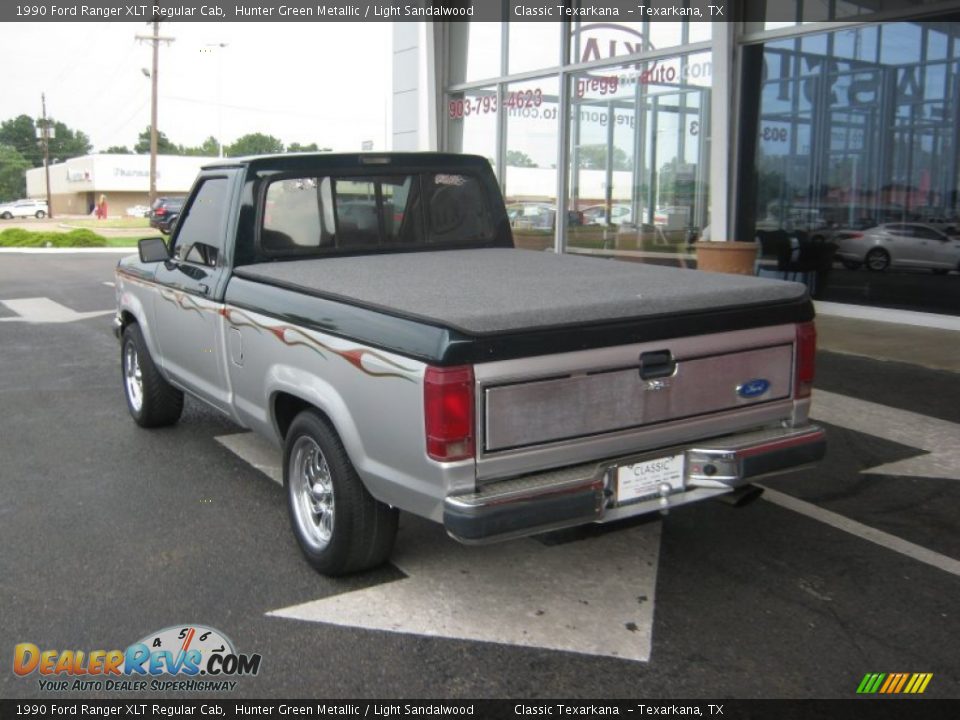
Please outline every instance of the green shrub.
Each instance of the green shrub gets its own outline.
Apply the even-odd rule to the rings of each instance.
[[[106,238],[88,229],[76,229],[65,233],[48,231],[31,231],[18,228],[10,228],[0,232],[0,247],[103,247],[107,245]]]

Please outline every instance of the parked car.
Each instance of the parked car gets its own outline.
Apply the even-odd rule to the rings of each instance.
[[[553,230],[555,226],[556,207],[550,203],[529,202],[513,203],[506,207],[507,213],[511,226],[517,229],[530,229]],[[584,212],[569,209],[567,222],[568,226],[580,226],[585,224]]]
[[[140,218],[148,217],[151,210],[149,206],[143,205],[137,205],[127,208],[126,212],[126,216]]]
[[[182,196],[176,196],[172,197],[158,197],[154,203],[150,212],[149,217],[150,226],[166,234],[170,233],[176,221],[183,206],[185,198]]]
[[[115,321],[127,407],[134,421],[145,428],[177,423],[188,392],[281,448],[284,483],[291,526],[306,559],[320,572],[335,575],[371,568],[390,557],[400,510],[441,523],[452,537],[472,545],[577,525],[610,522],[727,494],[738,501],[757,497],[753,479],[799,468],[824,457],[825,431],[808,421],[815,360],[814,308],[803,284],[516,249],[497,181],[486,158],[468,155],[399,153],[394,155],[319,154],[233,159],[204,167],[168,243],[157,237],[139,241],[139,255],[122,259],[115,271],[117,310]],[[359,181],[375,186],[375,198],[394,197],[395,207],[372,203],[377,221],[366,234],[333,211]],[[193,483],[224,469],[171,464],[167,471],[188,473]],[[244,531],[266,533],[270,518],[252,517]],[[395,233],[388,232],[386,213],[402,216]],[[160,444],[152,461],[165,462]]]
[[[618,225],[632,222],[632,209],[630,205],[626,203],[614,203],[610,205],[609,224],[614,225]],[[592,225],[601,224],[607,224],[607,206],[603,204],[588,206],[582,212],[584,219],[584,224]]]
[[[937,273],[946,273],[952,270],[960,270],[960,239],[956,239],[929,224],[915,223],[886,223],[862,232],[844,232],[833,239],[838,244],[837,256],[847,269],[855,269],[864,264],[871,271],[882,271],[892,267],[930,269]]]
[[[39,219],[46,217],[49,213],[46,201],[40,200],[23,199],[0,205],[0,218],[5,219],[11,219],[17,217],[35,217]]]

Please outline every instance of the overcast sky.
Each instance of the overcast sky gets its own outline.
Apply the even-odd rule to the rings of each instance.
[[[386,148],[392,65],[391,23],[296,22],[244,23],[161,23],[161,34],[176,38],[172,45],[161,44],[158,128],[177,144],[198,145],[208,136],[217,136],[221,115],[223,139],[227,145],[246,133],[261,132],[279,137],[285,144],[314,142],[335,150],[359,151],[363,140],[373,140],[375,149]],[[152,32],[144,23],[0,23],[0,68],[4,77],[0,101],[0,122],[24,113],[35,118],[41,114],[41,92],[46,92],[48,115],[90,135],[95,152],[116,144],[132,147],[150,120],[150,82],[141,69],[151,67],[150,45],[134,38]],[[206,46],[227,43],[227,48]]]

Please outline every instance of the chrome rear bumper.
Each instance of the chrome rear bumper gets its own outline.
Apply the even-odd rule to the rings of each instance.
[[[661,449],[640,454],[569,467],[489,484],[472,493],[447,496],[444,505],[444,525],[451,536],[464,543],[487,543],[592,522],[604,522],[662,510],[729,492],[758,478],[802,468],[823,459],[826,451],[825,433],[819,426],[808,425],[797,428],[775,428],[723,437],[700,443]],[[682,487],[663,487],[653,496],[621,503],[616,498],[616,469],[621,466],[680,454],[684,455]]]

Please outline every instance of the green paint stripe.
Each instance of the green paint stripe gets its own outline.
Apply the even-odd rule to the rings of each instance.
[[[866,673],[856,691],[857,693],[861,694],[866,692],[866,688],[872,676],[872,673]]]
[[[871,686],[869,693],[876,693],[881,685],[887,674],[885,673],[879,673],[876,680]]]

